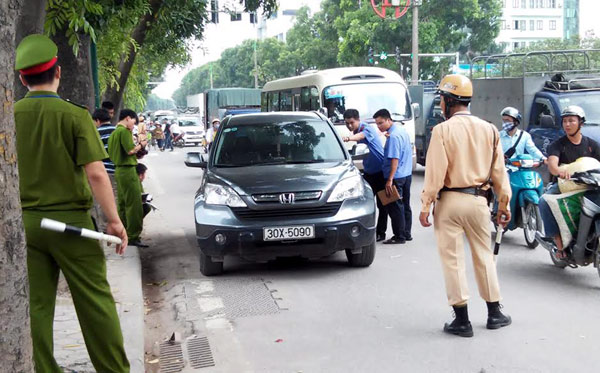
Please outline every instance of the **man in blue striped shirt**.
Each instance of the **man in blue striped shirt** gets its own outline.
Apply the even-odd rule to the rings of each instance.
[[[111,122],[111,116],[108,110],[101,108],[95,110],[92,117],[96,126],[105,149],[108,153],[108,139],[112,133],[116,128]],[[107,219],[96,200],[94,198],[94,204],[91,210],[91,214],[94,219],[96,225],[96,229],[102,232],[106,232]],[[116,182],[114,177],[115,165],[111,162],[110,158],[103,159],[104,166],[107,172],[112,185],[113,193],[116,199]]]
[[[104,145],[106,151],[108,152],[108,139],[112,133],[116,128],[115,126],[111,124],[111,117],[109,113],[106,109],[101,108],[95,110],[92,116],[100,135],[101,140]],[[114,164],[110,160],[110,158],[105,158],[103,162],[107,172],[109,175],[114,174],[115,168]]]

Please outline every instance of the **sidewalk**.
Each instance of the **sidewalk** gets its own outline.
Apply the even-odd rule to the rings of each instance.
[[[144,372],[144,308],[141,278],[141,267],[138,247],[130,246],[126,249],[126,254],[122,257],[114,253],[114,248],[104,248],[107,259],[107,275],[116,304],[121,324],[126,352],[130,362],[132,373]],[[71,297],[65,282],[61,277],[57,299],[54,324],[54,354],[59,365],[67,372],[95,372],[86,349]]]

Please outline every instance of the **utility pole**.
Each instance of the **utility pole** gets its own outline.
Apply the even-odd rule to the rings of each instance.
[[[209,67],[210,84],[210,88],[213,89],[213,67],[212,62],[210,62]]]
[[[420,5],[418,0],[415,0],[412,7],[413,8],[412,31],[412,69],[411,80],[413,85],[418,84],[419,74],[419,64],[418,45],[419,41],[418,28],[418,6]]]
[[[257,56],[257,42],[255,38],[254,45],[254,87],[257,88],[258,88],[258,75]]]

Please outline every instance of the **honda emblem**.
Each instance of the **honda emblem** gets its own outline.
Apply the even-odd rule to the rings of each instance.
[[[293,204],[295,200],[295,194],[293,193],[283,193],[279,195],[279,200],[281,204]]]

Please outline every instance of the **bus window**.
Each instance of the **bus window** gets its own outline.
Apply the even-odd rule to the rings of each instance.
[[[291,92],[292,91],[281,91],[280,94],[280,110],[283,111],[292,111],[293,109],[292,104],[292,100],[293,96]]]
[[[310,92],[308,87],[302,87],[301,89],[300,106],[300,110],[303,111],[310,111]]]
[[[269,97],[269,111],[279,111],[279,92],[270,92],[268,93]]]
[[[320,108],[319,99],[319,90],[314,86],[310,88],[310,110],[317,110]]]
[[[296,93],[293,97],[293,111],[300,111],[300,94]]]
[[[261,95],[261,111],[265,112],[268,111],[268,93],[264,92],[262,92]]]

